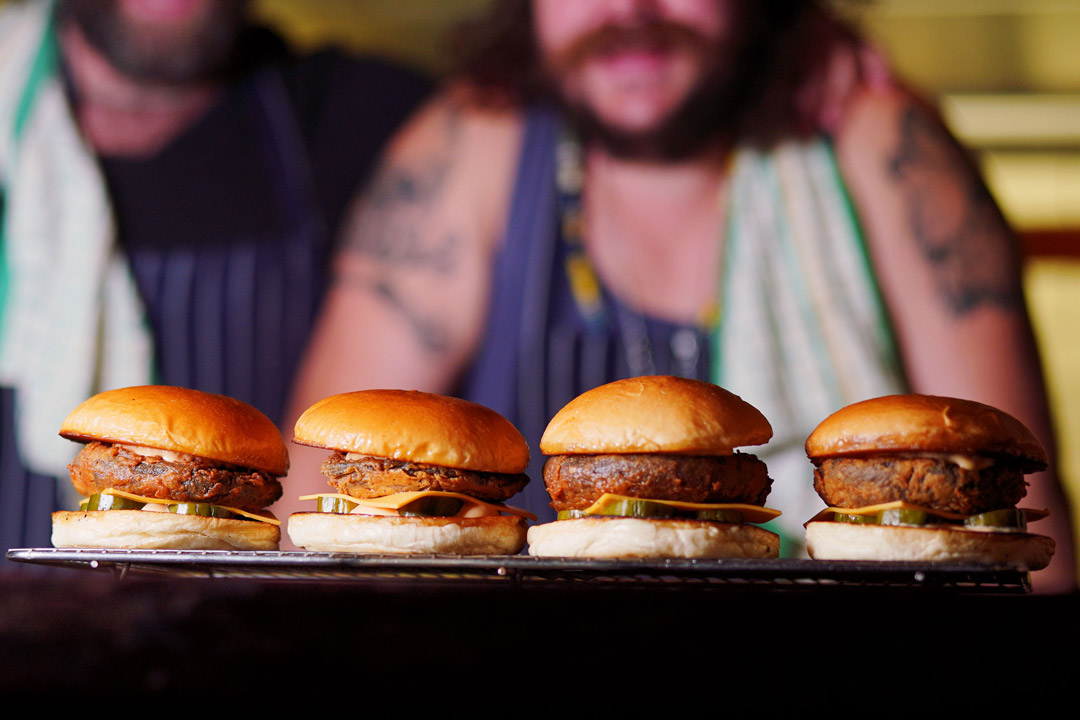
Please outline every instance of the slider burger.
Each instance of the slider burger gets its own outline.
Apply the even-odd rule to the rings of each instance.
[[[164,386],[143,386],[108,391],[90,398],[70,413],[62,425],[60,436],[87,444],[68,467],[75,488],[87,497],[80,511],[53,513],[53,546],[152,549],[277,550],[280,536],[279,522],[263,509],[281,497],[282,489],[278,477],[287,473],[289,462],[284,440],[275,425],[255,408],[232,398],[183,388]]]
[[[778,557],[779,536],[749,523],[767,522],[781,513],[762,507],[772,483],[764,463],[753,455],[735,451],[738,446],[764,444],[773,433],[763,414],[737,396],[711,383],[666,376],[625,379],[592,389],[571,401],[550,422],[541,441],[541,449],[548,457],[543,473],[552,508],[558,511],[558,521],[532,527],[529,532],[530,555],[607,558],[656,557]]]
[[[526,486],[529,454],[525,440],[509,421],[489,408],[459,399],[417,391],[369,390],[330,396],[307,409],[295,424],[294,443],[332,450],[321,468],[334,492],[299,498],[316,501],[316,511],[291,514],[287,529],[295,545],[311,550],[384,554],[516,554],[524,547],[526,512],[501,504]]]
[[[1025,474],[1046,469],[1048,456],[1033,434],[1019,421],[998,409],[973,401],[921,395],[894,395],[860,402],[837,411],[817,427],[806,441],[806,452],[815,466],[814,488],[829,507],[806,524],[808,552],[815,559],[940,561],[1019,566],[1034,570],[1046,567],[1055,548],[1052,539],[1026,532],[1027,522],[1045,517],[1047,512],[1015,508],[1026,493]]]

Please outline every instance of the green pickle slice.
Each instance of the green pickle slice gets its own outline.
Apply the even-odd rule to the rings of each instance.
[[[925,511],[905,508],[893,508],[881,511],[878,515],[878,524],[886,526],[920,526],[937,522],[942,522],[942,518],[928,515]]]
[[[326,497],[324,496],[317,499],[317,512],[339,514],[349,514],[359,504],[337,497]]]
[[[1020,509],[1012,508],[990,511],[959,520],[947,519],[922,510],[903,508],[890,508],[871,515],[859,515],[834,513],[835,521],[844,523],[890,526],[951,525],[973,527],[987,527],[1026,530],[1027,526],[1025,512]]]
[[[994,527],[1011,528],[1021,530],[1027,530],[1026,514],[1024,510],[1013,508],[1008,508],[987,512],[969,517],[963,522],[968,527]]]
[[[687,519],[731,523],[742,523],[742,515],[741,511],[730,509],[709,509],[697,510],[683,509],[648,500],[619,500],[608,504],[589,514],[579,510],[568,510],[560,511],[557,516],[559,520],[583,518],[593,516],[610,516],[640,518],[666,518]]]
[[[121,510],[139,510],[143,508],[145,504],[131,499],[116,495],[108,494],[94,494],[89,496],[85,502],[85,510],[90,511]]]
[[[171,504],[166,506],[169,512],[184,515],[194,515],[206,517],[227,518],[235,517],[234,513],[222,507],[207,503],[187,502]]]
[[[878,524],[878,515],[860,515],[836,513],[834,511],[833,517],[836,522],[852,524],[857,524],[874,525]]]

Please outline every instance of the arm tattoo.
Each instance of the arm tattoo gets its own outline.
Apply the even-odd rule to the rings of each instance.
[[[442,229],[430,230],[429,219],[445,188],[459,140],[459,117],[456,109],[446,112],[443,141],[439,150],[409,166],[391,164],[380,171],[365,194],[355,223],[346,236],[342,249],[366,256],[374,266],[373,272],[365,276],[338,277],[337,281],[362,284],[370,289],[408,324],[423,347],[433,354],[442,354],[449,348],[449,339],[438,316],[418,308],[399,284],[405,275],[413,273],[432,273],[436,275],[430,282],[439,282],[457,270],[461,245],[458,236]]]
[[[376,279],[372,285],[373,291],[384,301],[399,312],[412,328],[424,348],[433,354],[441,354],[447,351],[449,347],[449,340],[445,331],[438,319],[425,316],[411,307],[406,299],[399,294],[390,283],[383,279]]]
[[[987,304],[1012,311],[1023,308],[1023,300],[1019,274],[1019,256],[1010,232],[988,191],[962,151],[943,129],[914,108],[907,108],[900,119],[900,143],[887,168],[890,176],[899,186],[904,196],[911,230],[923,256],[930,266],[941,297],[952,316],[958,317]]]

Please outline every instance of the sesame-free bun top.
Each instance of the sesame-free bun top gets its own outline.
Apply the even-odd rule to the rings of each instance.
[[[522,473],[529,463],[528,445],[519,431],[502,415],[484,406],[456,398],[417,391],[377,389],[338,394],[324,399],[309,407],[297,421],[294,431],[294,442],[315,447],[460,469],[496,473]]]
[[[289,468],[288,452],[281,434],[272,421],[254,407],[233,398],[184,388],[168,386],[139,386],[103,392],[88,399],[71,412],[63,423],[59,435],[80,442],[95,441],[135,445],[184,453],[284,476]]]
[[[1044,468],[1048,461],[1046,452],[1030,430],[1017,419],[996,408],[970,400],[913,394],[878,397],[850,405],[832,414],[819,424],[806,441],[806,452],[810,459],[895,452],[928,452],[1012,458],[1027,463],[1034,469]]]
[[[772,428],[761,412],[736,395],[713,384],[696,380],[667,376],[643,376],[609,383],[583,393],[560,410],[548,425],[539,445],[545,455],[655,453],[698,455],[730,455],[736,447],[764,444],[772,437]]]

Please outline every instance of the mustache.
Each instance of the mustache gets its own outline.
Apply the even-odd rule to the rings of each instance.
[[[629,25],[606,24],[584,35],[556,54],[550,62],[556,71],[578,67],[589,59],[635,50],[656,51],[684,50],[704,55],[709,54],[715,42],[689,26],[665,20],[654,20],[643,24]]]

